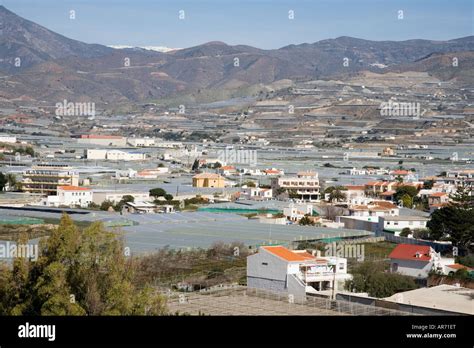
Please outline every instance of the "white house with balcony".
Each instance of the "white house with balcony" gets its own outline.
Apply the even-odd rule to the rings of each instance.
[[[306,215],[313,215],[313,205],[311,204],[307,204],[303,203],[301,204],[289,203],[291,204],[283,209],[283,213],[288,220],[296,222],[298,221]]]
[[[352,277],[347,271],[347,259],[338,257],[323,257],[318,254],[311,254],[304,250],[291,250],[281,246],[261,246],[257,253],[247,257],[247,287],[266,290],[270,291],[287,293],[299,299],[304,299],[308,293],[319,294],[327,294],[327,290],[333,290],[334,294],[338,289],[342,289],[344,282]]]
[[[272,189],[268,188],[252,187],[243,187],[240,193],[240,199],[255,200],[268,200],[272,198]]]
[[[318,175],[318,173],[314,172],[300,172],[295,176],[284,176],[272,179],[271,184],[272,188],[276,193],[279,189],[283,189],[290,193],[296,194],[300,200],[307,201],[319,201],[320,197],[320,185]]]

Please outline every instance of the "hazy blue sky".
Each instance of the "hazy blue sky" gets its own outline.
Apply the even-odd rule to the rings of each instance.
[[[210,41],[223,41],[229,44],[245,44],[263,48],[276,48],[294,43],[313,42],[324,39],[346,36],[377,40],[401,40],[417,38],[441,40],[473,35],[473,0],[467,0],[61,0],[0,0],[1,4],[19,15],[68,37],[90,43],[131,45],[140,46],[150,45],[180,48],[193,46]],[[69,19],[69,10],[76,10],[76,20]],[[292,20],[288,19],[288,10],[294,10],[296,17]],[[181,10],[185,10],[185,20],[180,20],[177,14]],[[403,10],[404,20],[398,20],[398,10]]]

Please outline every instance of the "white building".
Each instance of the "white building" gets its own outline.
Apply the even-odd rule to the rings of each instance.
[[[349,207],[349,215],[359,217],[370,217],[391,216],[399,216],[399,208],[394,204],[390,202],[386,201],[373,201],[369,203],[361,205],[353,205]]]
[[[17,138],[14,136],[4,135],[0,135],[0,143],[15,143],[17,142]]]
[[[272,189],[267,188],[253,187],[243,187],[241,192],[240,193],[240,199],[251,200],[267,200],[272,198]]]
[[[419,216],[402,216],[383,216],[379,217],[379,230],[384,231],[388,231],[393,232],[397,237],[404,228],[410,228],[410,230],[418,229],[422,229],[426,228],[427,223],[430,219],[425,217]]]
[[[57,186],[57,195],[51,195],[43,198],[40,204],[44,206],[50,206],[57,207],[61,206],[76,207],[88,207],[93,200],[93,192],[88,188],[76,186]]]
[[[87,159],[92,160],[101,160],[124,161],[131,161],[146,160],[146,154],[138,152],[127,152],[119,150],[95,149],[87,149],[85,154]]]
[[[285,189],[286,191],[295,193],[299,199],[306,201],[318,201],[320,197],[320,188],[318,176],[318,173],[314,172],[300,172],[295,176],[289,177],[285,176],[277,178],[273,178],[271,182],[272,184],[272,189],[276,192],[280,189]]]
[[[435,271],[444,274],[448,274],[449,270],[449,266],[455,264],[454,259],[442,258],[434,249],[427,245],[405,244],[398,244],[390,254],[390,271],[394,273],[398,273],[409,276],[422,279],[428,277],[430,271]]]
[[[323,257],[313,255],[304,250],[298,251],[288,249],[282,246],[264,246],[259,248],[258,253],[252,255],[247,257],[247,287],[267,290],[275,292],[283,292],[287,293],[295,298],[304,299],[307,293],[317,293],[325,290],[342,288],[345,281],[351,278],[351,275],[347,273],[347,259],[336,257]]]
[[[312,215],[313,209],[313,205],[311,204],[296,204],[292,203],[288,206],[290,207],[286,207],[283,209],[283,213],[288,220],[296,222],[298,221],[306,215]]]
[[[153,138],[128,138],[127,141],[128,144],[135,147],[147,147],[154,146],[155,144],[155,139]]]
[[[134,201],[150,201],[149,191],[144,192],[140,192],[116,191],[98,190],[94,190],[93,197],[93,202],[100,205],[103,201],[109,201],[113,203],[117,203],[121,201],[123,197],[128,195],[134,197]]]

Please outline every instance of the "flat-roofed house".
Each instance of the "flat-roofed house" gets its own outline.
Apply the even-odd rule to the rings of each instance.
[[[336,291],[338,287],[342,288],[344,281],[351,278],[351,275],[347,273],[347,259],[338,257],[323,257],[311,254],[304,250],[290,250],[282,246],[261,246],[257,253],[247,257],[247,287],[250,288],[262,289],[270,291],[287,293],[297,298],[303,299],[307,293],[317,293],[325,290],[332,289],[334,285]]]
[[[76,207],[80,207],[84,208],[89,206],[89,205],[93,200],[93,193],[91,189],[85,187],[75,186],[57,186],[57,194],[48,196],[42,199],[40,204],[44,206],[52,206],[57,207],[61,206]]]

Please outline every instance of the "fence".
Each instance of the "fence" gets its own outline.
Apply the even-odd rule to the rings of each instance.
[[[227,285],[192,293],[164,292],[168,298],[168,307],[171,313],[179,312],[200,315],[204,314],[215,315],[308,315],[331,316],[343,315],[382,316],[391,316],[410,315],[410,313],[345,301],[334,300],[324,297],[308,296],[304,299],[293,298],[286,293],[273,292],[261,289],[252,289],[236,285]]]
[[[385,232],[377,232],[377,236],[380,236],[385,237],[386,240],[391,242],[398,243],[410,244],[423,245],[427,245],[431,247],[437,252],[449,250],[452,248],[451,244],[447,244],[428,241],[420,240],[421,239],[409,238],[400,236],[396,236],[393,234]]]

